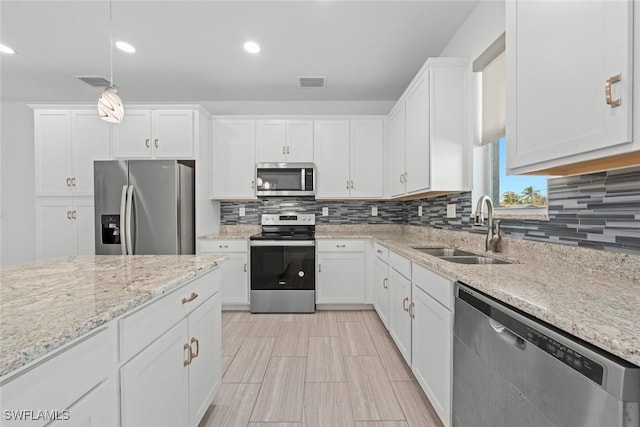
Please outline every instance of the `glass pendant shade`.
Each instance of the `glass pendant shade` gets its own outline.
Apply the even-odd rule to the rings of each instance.
[[[117,93],[116,89],[112,87],[107,87],[99,98],[97,106],[100,118],[111,123],[120,123],[123,121],[124,111],[123,105],[121,100]]]

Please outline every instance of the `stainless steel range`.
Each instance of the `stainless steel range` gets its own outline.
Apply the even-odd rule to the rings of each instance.
[[[309,313],[315,311],[315,214],[308,214],[285,213],[283,214],[264,214],[261,219],[262,233],[250,237],[251,281],[250,308],[252,313]]]

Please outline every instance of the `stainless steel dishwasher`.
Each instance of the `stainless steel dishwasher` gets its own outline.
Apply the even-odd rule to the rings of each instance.
[[[456,286],[453,362],[453,426],[460,427],[640,427],[640,368],[603,351],[458,282]]]

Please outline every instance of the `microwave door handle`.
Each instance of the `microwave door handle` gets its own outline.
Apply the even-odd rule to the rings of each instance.
[[[306,187],[305,182],[306,172],[305,168],[302,168],[301,171],[301,191],[305,191]]]
[[[126,236],[127,254],[133,255],[132,232],[131,228],[132,222],[132,216],[133,194],[134,186],[129,184],[127,191],[126,216]]]
[[[120,215],[120,231],[121,249],[122,255],[127,255],[127,250],[126,241],[127,243],[126,234],[126,223],[125,219],[126,215],[127,193],[128,185],[123,185],[122,190],[121,196]]]

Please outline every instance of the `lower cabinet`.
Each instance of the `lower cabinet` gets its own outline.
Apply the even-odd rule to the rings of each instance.
[[[386,328],[389,329],[389,318],[390,312],[389,299],[390,301],[389,292],[389,266],[381,258],[376,257],[373,264],[374,296],[374,306],[381,320]]]
[[[108,426],[118,426],[118,421],[117,412],[115,404],[117,393],[116,380],[110,379],[104,381],[93,389],[68,409],[68,414],[64,414],[52,423],[47,425],[49,427],[67,427]],[[68,419],[64,418],[68,415]]]
[[[389,274],[390,318],[390,326],[389,331],[398,349],[409,366],[411,366],[412,358],[412,354],[411,350],[412,340],[411,319],[409,313],[409,306],[411,302],[411,280],[401,274],[392,267]]]
[[[250,301],[249,272],[248,251],[247,241],[243,239],[224,239],[226,240],[213,239],[213,240],[200,240],[200,253],[215,253],[226,256],[227,260],[221,265],[222,280],[222,305],[248,305]]]
[[[317,240],[317,261],[316,304],[361,304],[366,302],[365,269],[365,248],[364,241],[358,240]]]

